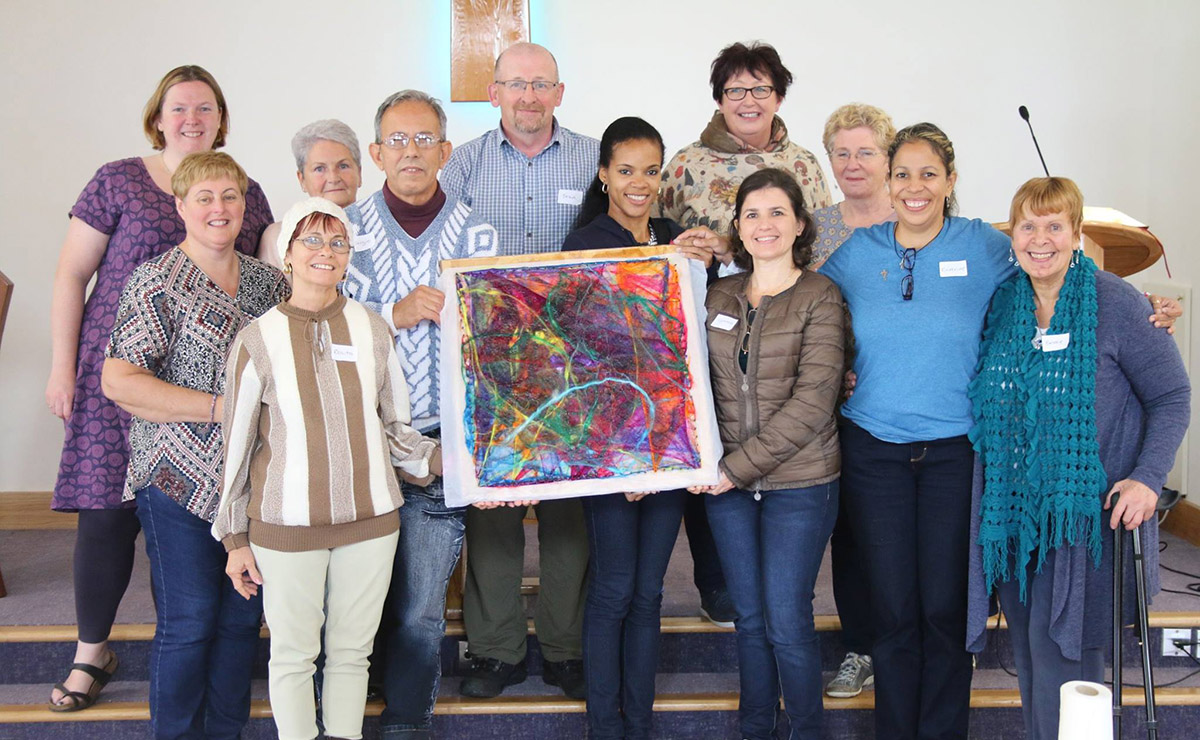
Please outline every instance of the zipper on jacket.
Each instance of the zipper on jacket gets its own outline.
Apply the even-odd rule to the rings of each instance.
[[[746,369],[742,371],[742,385],[744,412],[743,418],[744,430],[748,435],[751,429],[757,430],[758,425],[755,411],[756,407],[749,391],[749,378],[751,369],[757,369],[757,341],[760,335],[766,306],[770,300],[770,296],[763,296],[757,309],[757,320],[749,326],[750,335],[748,341],[748,349]],[[749,305],[748,301],[744,295],[739,297],[739,301],[743,314],[743,320],[748,321]],[[754,488],[756,501],[761,498],[761,478],[755,481]],[[753,416],[754,423],[750,424]]]

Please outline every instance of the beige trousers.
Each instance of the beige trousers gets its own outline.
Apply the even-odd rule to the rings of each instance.
[[[311,740],[318,736],[313,686],[314,662],[321,649],[321,628],[325,628],[325,662],[323,671],[322,712],[326,735],[357,740],[361,736],[367,689],[369,659],[390,581],[399,533],[327,550],[283,552],[250,545],[263,579],[263,608],[270,632],[269,691],[273,716],[281,740]]]

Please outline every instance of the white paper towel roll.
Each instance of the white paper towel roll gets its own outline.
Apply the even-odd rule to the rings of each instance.
[[[1060,718],[1058,740],[1113,740],[1112,694],[1108,688],[1102,684],[1083,681],[1072,681],[1063,684],[1060,689]]]

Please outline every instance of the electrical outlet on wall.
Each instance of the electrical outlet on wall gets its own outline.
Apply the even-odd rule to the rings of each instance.
[[[1196,655],[1195,640],[1195,632],[1190,629],[1163,629],[1162,654],[1165,657],[1171,656],[1186,657],[1190,655]],[[1177,646],[1176,642],[1183,643]]]

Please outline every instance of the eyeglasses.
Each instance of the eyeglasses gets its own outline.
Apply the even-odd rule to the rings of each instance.
[[[729,100],[735,101],[739,101],[745,98],[748,91],[754,99],[766,99],[774,92],[775,88],[773,86],[761,85],[750,88],[742,87],[731,87],[722,89],[724,94]]]
[[[757,314],[757,307],[752,307],[748,309],[747,315],[746,328],[743,335],[739,350],[741,356],[748,356],[749,351],[750,339],[753,324]]]
[[[901,284],[902,298],[906,301],[912,300],[914,291],[914,286],[913,269],[915,265],[915,260],[917,252],[916,248],[905,248],[901,256],[900,263],[901,268],[907,271],[907,274],[902,277]]]
[[[439,143],[443,141],[443,139],[427,132],[418,133],[410,137],[409,135],[403,132],[395,132],[383,139],[382,144],[391,149],[398,150],[402,150],[407,148],[410,140],[420,149],[429,149],[434,147]]]
[[[328,245],[331,250],[336,253],[343,254],[348,253],[351,248],[350,243],[341,237],[334,237],[327,242],[319,236],[311,235],[295,239],[307,248],[314,251],[322,248]]]
[[[545,95],[558,87],[560,83],[540,80],[531,82],[519,79],[515,79],[504,81],[496,80],[495,84],[502,85],[510,91],[516,93],[524,93],[531,84],[536,95]]]
[[[836,150],[831,154],[831,158],[838,163],[847,163],[852,158],[863,163],[868,163],[872,161],[882,153],[878,149],[863,148],[855,152],[845,149],[840,149]]]

